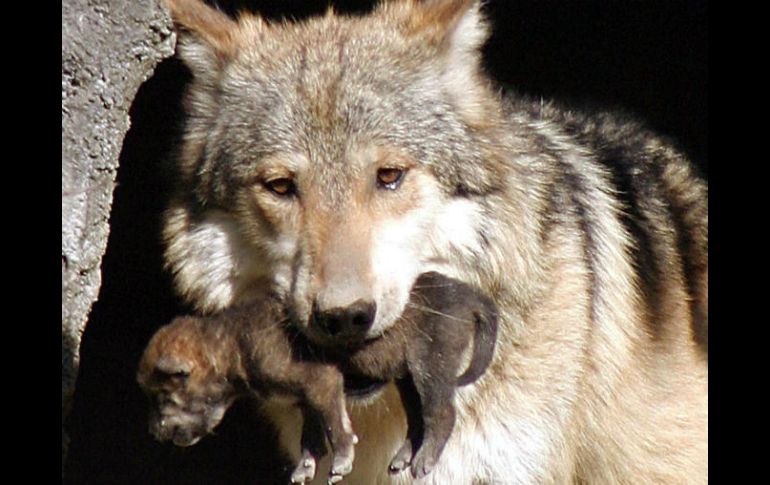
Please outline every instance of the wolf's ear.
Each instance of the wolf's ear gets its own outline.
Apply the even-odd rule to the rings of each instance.
[[[489,36],[489,29],[486,21],[481,13],[481,2],[477,0],[427,0],[421,4],[425,12],[424,19],[434,24],[438,38],[449,50],[450,57],[471,55],[475,56],[484,44]]]
[[[207,5],[201,0],[164,0],[179,31],[178,53],[195,75],[199,75],[215,71],[225,62],[232,57],[235,51],[234,32],[239,24],[224,13]]]
[[[400,4],[401,13],[406,12],[408,16],[403,24],[406,28],[407,35],[411,35],[420,42],[433,46],[442,64],[442,80],[455,105],[468,121],[481,123],[485,118],[485,97],[481,73],[482,63],[481,49],[489,36],[489,26],[481,10],[481,2],[477,0],[406,0]]]
[[[436,42],[446,49],[450,61],[458,63],[475,59],[479,51],[487,39],[489,34],[487,23],[481,13],[479,0],[425,0],[416,6],[418,14],[415,18],[416,27],[428,32]]]

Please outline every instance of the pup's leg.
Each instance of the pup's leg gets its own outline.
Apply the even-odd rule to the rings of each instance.
[[[454,404],[455,385],[456,379],[453,371],[451,377],[432,375],[428,373],[415,374],[413,378],[422,403],[422,416],[424,423],[423,441],[414,454],[410,468],[414,478],[419,479],[430,473],[436,464],[453,430],[456,418]]]
[[[423,334],[431,337],[413,341],[407,354],[407,363],[421,406],[421,415],[423,424],[422,443],[415,446],[410,467],[413,477],[419,479],[430,473],[436,464],[453,430],[456,418],[455,414],[454,399],[457,382],[457,375],[470,332],[467,323],[452,316],[463,312],[452,311],[451,304],[439,305],[442,300],[435,298],[430,303],[439,312],[426,316],[422,324]]]
[[[458,383],[458,372],[465,352],[476,329],[474,315],[487,307],[484,297],[480,295],[469,285],[437,273],[425,273],[419,277],[413,288],[413,298],[418,300],[429,311],[424,311],[418,321],[420,330],[410,342],[407,351],[407,364],[422,406],[422,414],[424,429],[422,444],[416,447],[410,467],[413,476],[419,479],[429,474],[436,464],[454,428],[456,417],[454,402],[455,390]],[[471,363],[474,367],[465,374],[466,380],[472,380],[485,370],[492,356],[496,326],[482,335],[490,335],[492,345],[474,345],[474,352],[477,346],[483,355],[475,356]]]
[[[409,467],[413,460],[414,450],[418,449],[422,444],[424,431],[424,424],[422,414],[422,406],[418,392],[411,377],[406,377],[395,381],[404,407],[407,420],[407,435],[402,445],[392,460],[389,466],[390,473],[397,473]]]
[[[354,446],[358,440],[353,431],[351,422],[345,406],[344,387],[343,376],[335,367],[321,364],[308,364],[308,368],[305,392],[304,391],[306,404],[316,412],[324,424],[324,428],[332,448],[333,456],[329,482],[336,483],[352,470],[354,458]]]
[[[315,477],[318,463],[322,457],[326,455],[325,435],[323,422],[318,413],[304,406],[302,407],[303,421],[303,426],[301,439],[302,453],[300,461],[291,476],[291,483],[304,483],[312,481]]]

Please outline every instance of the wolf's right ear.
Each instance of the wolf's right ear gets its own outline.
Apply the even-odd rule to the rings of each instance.
[[[234,55],[236,49],[234,39],[234,33],[239,24],[224,13],[207,5],[201,0],[164,0],[178,29],[178,51],[180,56],[196,76],[215,71]]]

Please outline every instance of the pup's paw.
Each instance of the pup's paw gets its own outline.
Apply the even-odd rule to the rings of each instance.
[[[389,473],[395,474],[400,472],[409,467],[413,457],[412,445],[410,440],[408,438],[402,445],[392,460],[389,466]]]
[[[415,454],[410,466],[412,476],[416,479],[421,479],[428,475],[433,469],[438,461],[440,451],[430,446],[422,446]]]
[[[315,478],[317,465],[316,459],[309,452],[305,451],[299,463],[291,475],[291,483],[307,483],[311,481]]]
[[[345,475],[349,474],[352,470],[354,459],[354,449],[352,445],[350,446],[335,452],[333,457],[332,464],[328,481],[329,484],[333,484],[342,480]]]

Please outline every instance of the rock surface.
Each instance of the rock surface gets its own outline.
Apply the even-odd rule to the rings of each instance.
[[[62,421],[68,413],[78,371],[80,341],[92,306],[98,295],[101,282],[100,268],[109,232],[109,219],[119,155],[125,135],[129,128],[129,109],[140,85],[151,76],[156,65],[164,58],[173,54],[175,40],[170,19],[160,1],[139,2],[131,0],[65,0],[62,4]],[[66,433],[62,428],[62,467],[65,461],[67,448]]]

